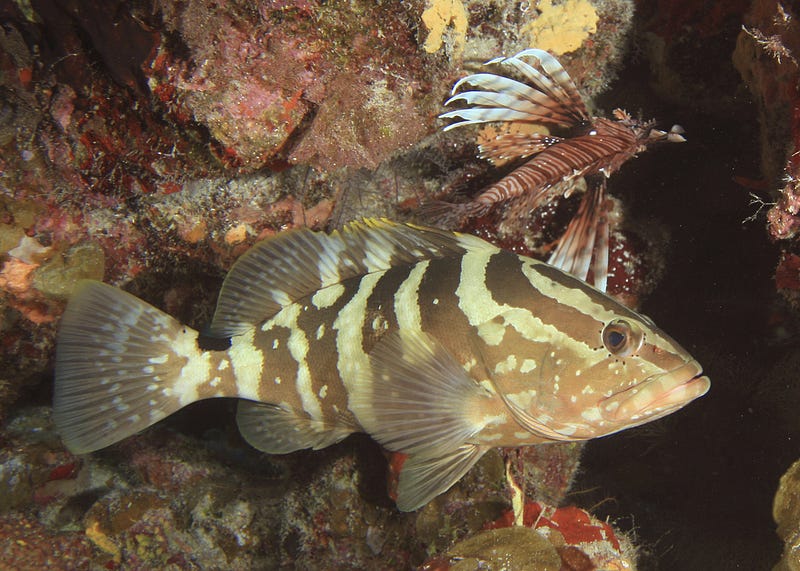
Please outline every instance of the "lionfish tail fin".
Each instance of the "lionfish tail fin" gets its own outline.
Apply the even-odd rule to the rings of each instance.
[[[555,251],[551,255],[547,262],[587,282],[590,268],[593,276],[593,286],[602,291],[606,290],[608,274],[608,256],[609,228],[605,213],[605,184],[592,185],[586,192],[576,214],[570,222]]]
[[[676,142],[683,143],[681,142],[686,142],[685,131],[683,127],[675,123],[667,132],[660,130],[652,129],[649,135],[650,139],[655,139],[659,141]]]
[[[590,118],[582,99],[570,77],[554,57],[542,50],[529,49],[507,58],[500,58],[489,61],[487,65],[496,64],[510,66],[524,77],[528,84],[501,75],[486,73],[473,74],[458,81],[453,87],[453,95],[445,104],[463,101],[468,107],[441,114],[441,118],[458,120],[445,127],[445,131],[463,125],[496,121],[509,122],[522,122],[570,127],[589,120]],[[458,92],[463,85],[471,85],[479,90]],[[538,68],[527,62],[521,58],[531,58],[538,64]]]
[[[655,120],[645,121],[635,120],[627,111],[617,108],[613,110],[612,114],[615,119],[631,128],[637,133],[640,140],[644,141],[645,145],[662,142],[686,142],[685,131],[681,125],[675,124],[667,131],[655,128]]]

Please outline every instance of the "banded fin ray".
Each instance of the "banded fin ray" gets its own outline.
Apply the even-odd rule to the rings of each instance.
[[[548,263],[586,282],[591,266],[594,286],[601,291],[606,291],[608,271],[609,228],[605,214],[605,181],[595,184],[591,184],[583,196],[577,212],[570,222],[557,247],[548,259]]]
[[[444,456],[459,448],[488,424],[480,412],[481,400],[491,398],[486,390],[476,383],[442,345],[429,335],[421,331],[400,333],[396,331],[388,334],[375,345],[370,353],[370,371],[365,371],[357,384],[359,390],[351,395],[349,405],[363,428],[376,440],[390,450],[429,457]]]
[[[527,49],[511,57],[491,59],[486,65],[498,64],[512,67],[527,80],[529,85],[501,75],[486,73],[473,74],[459,80],[453,87],[454,95],[446,101],[445,105],[460,101],[468,104],[467,108],[443,113],[439,118],[461,119],[443,129],[448,130],[459,126],[494,121],[527,122],[568,127],[590,122],[591,118],[580,94],[571,78],[557,60],[546,51],[538,49]],[[485,90],[456,93],[465,83]],[[522,58],[531,57],[539,63],[541,72]]]
[[[461,120],[446,126],[443,130],[447,131],[456,127],[475,124],[499,121],[506,122],[512,122],[516,121],[521,122],[530,119],[531,115],[528,113],[502,108],[491,108],[479,107],[477,108],[468,108],[460,109],[444,113],[439,116],[441,118],[460,118]],[[538,122],[545,122],[545,118],[537,117]]]
[[[434,200],[424,203],[417,209],[417,215],[424,219],[435,220],[438,226],[451,231],[455,229],[467,219],[483,215],[489,211],[492,206],[475,201],[460,203],[454,203],[438,200]]]
[[[468,76],[458,82],[456,88],[465,83],[487,90],[457,93],[446,101],[445,106],[462,100],[469,105],[481,105],[442,113],[439,118],[460,118],[464,121],[454,123],[445,127],[445,131],[459,126],[494,121],[521,121],[562,126],[570,126],[575,124],[575,118],[558,103],[543,93],[525,84],[509,78],[492,74],[482,73]]]
[[[536,86],[560,104],[573,119],[573,125],[591,119],[584,102],[572,79],[557,59],[545,50],[531,48],[506,58],[496,58],[487,63],[497,63],[513,67]],[[544,73],[540,72],[521,58],[532,57],[538,61]]]
[[[270,454],[285,454],[303,449],[321,449],[341,441],[350,434],[358,430],[356,426],[340,426],[333,429],[325,422],[302,416],[294,411],[279,405],[242,400],[238,403],[237,416],[237,424],[241,434],[250,445],[257,449]]]
[[[217,307],[208,332],[210,336],[227,337],[241,334],[276,314],[282,308],[315,291],[332,286],[357,275],[386,270],[394,266],[439,257],[462,254],[469,248],[485,248],[486,244],[471,236],[406,224],[394,223],[384,219],[368,219],[348,224],[343,230],[327,234],[312,231],[306,228],[285,232],[257,244],[237,260],[224,280]]]
[[[397,493],[397,507],[402,511],[413,511],[419,509],[437,496],[449,489],[458,481],[476,464],[489,448],[471,444],[464,444],[455,450],[437,457],[421,455],[410,455],[403,464],[400,472]]]
[[[592,264],[593,284],[599,291],[606,293],[609,274],[609,254],[610,228],[607,215],[610,209],[609,199],[605,199],[600,202],[598,218],[596,225],[595,251]]]
[[[462,101],[469,105],[478,105],[494,107],[502,107],[512,110],[530,114],[535,113],[539,110],[540,106],[526,99],[524,99],[512,94],[499,91],[493,93],[482,91],[468,91],[459,93],[450,98],[449,102]]]
[[[72,298],[61,321],[55,361],[54,418],[56,427],[68,449],[75,454],[87,453],[106,447],[146,428],[184,406],[177,384],[196,344],[197,333],[155,308],[122,290],[99,282],[83,281]],[[176,355],[176,348],[186,355]]]

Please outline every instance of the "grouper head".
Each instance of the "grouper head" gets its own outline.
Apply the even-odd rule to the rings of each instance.
[[[519,286],[518,302],[529,307],[516,315],[508,314],[501,316],[506,329],[502,343],[487,352],[488,370],[492,383],[523,431],[518,434],[523,441],[525,432],[549,440],[582,440],[611,434],[667,415],[706,393],[711,384],[695,359],[648,318],[633,311],[588,285],[546,265],[524,260],[522,269],[530,281],[530,287]]]

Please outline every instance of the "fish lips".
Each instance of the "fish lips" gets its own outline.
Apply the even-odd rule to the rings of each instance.
[[[601,401],[600,406],[601,413],[604,419],[617,423],[639,424],[662,417],[682,407],[695,399],[704,395],[710,389],[710,379],[702,374],[702,367],[693,359],[670,371],[650,376],[630,388],[615,394]]]

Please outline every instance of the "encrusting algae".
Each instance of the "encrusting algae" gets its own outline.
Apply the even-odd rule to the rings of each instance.
[[[428,53],[435,53],[442,47],[446,30],[451,26],[453,37],[452,42],[454,50],[459,53],[463,51],[468,27],[468,13],[461,0],[429,0],[425,10],[422,15],[422,22],[428,31],[428,35],[423,45],[423,49]]]
[[[562,55],[577,49],[592,35],[596,33],[599,16],[592,3],[588,0],[567,0],[556,3],[552,0],[540,0],[536,3],[537,17],[522,27],[521,32],[528,35],[530,39],[530,46],[549,51],[555,55]]]

